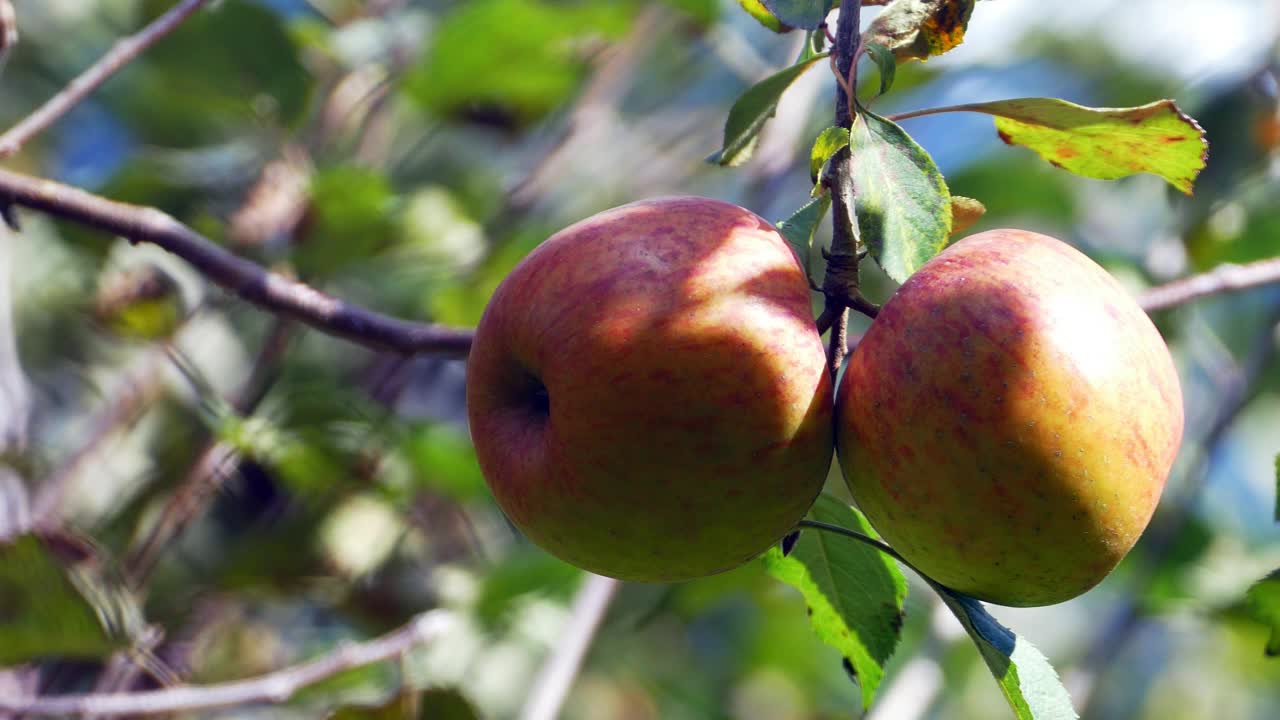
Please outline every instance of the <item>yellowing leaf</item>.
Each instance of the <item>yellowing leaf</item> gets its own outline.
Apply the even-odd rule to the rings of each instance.
[[[831,157],[849,144],[850,134],[848,130],[838,127],[829,127],[818,136],[811,151],[810,165],[811,179],[814,183],[819,183],[820,173]]]
[[[763,26],[777,33],[784,33],[794,29],[785,25],[776,17],[758,0],[738,0],[740,6]]]
[[[762,5],[785,26],[798,27],[812,30],[819,27],[835,4],[835,0],[761,0]]]
[[[951,200],[952,223],[951,236],[955,236],[977,223],[987,211],[985,206],[979,201],[971,198],[952,195]]]
[[[881,45],[892,51],[899,61],[910,59],[924,59],[942,54],[961,44],[976,0],[898,0],[873,21],[863,37],[863,43]]]
[[[1160,176],[1182,192],[1191,194],[1194,180],[1206,162],[1207,146],[1204,131],[1170,99],[1130,108],[1090,108],[1054,98],[1024,98],[958,106],[952,109],[986,113],[994,116],[998,133],[1004,142],[1030,148],[1051,164],[1086,177],[1109,180],[1145,172]]]

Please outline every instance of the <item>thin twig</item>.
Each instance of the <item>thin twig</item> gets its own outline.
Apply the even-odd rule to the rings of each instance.
[[[1147,290],[1140,294],[1138,300],[1143,309],[1150,313],[1164,310],[1206,297],[1242,291],[1280,282],[1280,258],[1272,258],[1244,265],[1225,264],[1205,273],[1173,281]]]
[[[185,713],[263,703],[283,703],[304,688],[344,672],[399,657],[421,644],[435,640],[449,629],[455,621],[452,615],[442,610],[433,610],[417,616],[401,627],[383,636],[366,642],[341,645],[331,653],[307,662],[250,679],[200,686],[187,686],[129,693],[79,694],[38,697],[0,697],[0,711],[36,716],[153,716],[180,712]]]
[[[16,153],[27,142],[69,112],[114,74],[172,31],[210,0],[184,0],[132,36],[120,40],[93,65],[73,80],[60,92],[0,137],[0,159]]]
[[[560,715],[560,711],[598,628],[603,620],[620,584],[618,580],[590,574],[576,596],[570,614],[570,625],[536,679],[520,716],[521,720],[554,720]]]
[[[877,550],[889,556],[908,567],[918,572],[915,567],[907,561],[894,549],[886,543],[870,536],[841,526],[814,520],[802,520],[798,523],[798,527],[814,529],[841,535],[848,538],[856,540]]]
[[[357,307],[302,283],[267,270],[222,248],[160,210],[115,202],[64,184],[0,169],[0,205],[10,202],[128,238],[132,242],[150,242],[186,260],[208,279],[260,308],[296,319],[326,333],[369,347],[411,354],[427,352],[461,356],[468,352],[473,334],[470,330],[402,320]]]
[[[968,105],[959,105],[921,109],[888,115],[885,118],[895,123],[904,120],[938,114],[953,112],[982,112],[981,110],[977,110]]]

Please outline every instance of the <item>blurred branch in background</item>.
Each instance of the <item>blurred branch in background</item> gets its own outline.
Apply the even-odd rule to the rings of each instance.
[[[520,716],[521,720],[554,720],[558,717],[597,630],[602,622],[620,585],[618,580],[592,574],[587,576],[572,605],[568,619],[569,627],[564,630],[559,641],[537,677]]]
[[[1139,303],[1148,313],[1164,310],[1202,298],[1241,291],[1280,282],[1280,257],[1242,265],[1222,265],[1209,272],[1178,280],[1146,290],[1139,297]]]
[[[246,680],[201,686],[188,686],[130,693],[82,694],[29,698],[0,696],[0,711],[36,716],[60,717],[90,715],[105,717],[163,715],[181,712],[192,712],[261,703],[283,703],[303,689],[344,672],[402,656],[420,644],[430,642],[448,631],[455,621],[453,616],[443,610],[432,610],[417,616],[399,628],[371,641],[342,645],[330,653],[305,663]]]
[[[63,184],[0,170],[0,201],[29,207],[125,237],[134,242],[150,242],[189,262],[209,280],[260,307],[301,321],[319,330],[376,349],[386,349],[409,354],[427,352],[464,356],[471,343],[471,330],[405,321],[360,308],[234,255],[162,211],[111,201]]]
[[[60,183],[0,170],[0,198],[9,203],[36,209],[128,238],[134,242],[150,242],[184,259],[213,282],[264,309],[299,320],[319,330],[372,348],[412,354],[425,352],[465,356],[471,341],[471,330],[401,320],[357,307],[302,283],[268,271],[250,261],[234,255],[159,210],[112,201]],[[1179,280],[1144,291],[1138,302],[1149,311],[1163,310],[1202,298],[1241,291],[1280,282],[1280,261],[1272,259],[1241,266],[1226,266],[1202,275]]]
[[[0,137],[0,160],[14,154],[27,142],[69,112],[114,74],[172,31],[210,0],[184,0],[133,36],[120,40],[92,66],[72,81],[60,92]],[[5,25],[5,11],[0,7],[0,26]],[[7,43],[0,41],[0,59]],[[11,7],[8,20],[12,26],[13,15]],[[4,34],[4,27],[0,27],[0,35]],[[6,0],[0,0],[2,4],[8,4]]]

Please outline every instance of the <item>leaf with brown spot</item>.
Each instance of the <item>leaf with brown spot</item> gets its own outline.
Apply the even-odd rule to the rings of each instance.
[[[932,56],[943,54],[962,43],[976,0],[898,0],[876,18],[863,36],[863,43],[881,45],[891,50],[898,60],[918,59],[925,60]]]
[[[1086,177],[1110,180],[1144,172],[1158,175],[1184,193],[1191,194],[1194,181],[1205,165],[1208,147],[1203,129],[1172,101],[1167,99],[1132,108],[1090,108],[1055,98],[1023,98],[957,106],[949,109],[984,113],[994,116],[998,136],[1007,144],[1027,147],[1055,166]]]

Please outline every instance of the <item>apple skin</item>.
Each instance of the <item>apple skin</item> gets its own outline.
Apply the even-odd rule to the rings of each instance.
[[[849,489],[875,528],[901,555],[931,578],[969,595],[1003,605],[1032,606],[1058,603],[1085,592],[1106,576],[1133,546],[1152,516],[1182,439],[1183,415],[1180,385],[1167,347],[1147,316],[1108,273],[1074,248],[1050,237],[1020,230],[992,230],[963,239],[930,260],[890,298],[850,358],[837,398],[837,452]]]
[[[670,197],[637,202],[600,213],[551,236],[520,263],[497,288],[480,321],[468,361],[467,398],[470,427],[480,466],[498,505],[529,539],[561,559],[596,573],[628,580],[662,582],[690,579],[730,569],[758,555],[796,526],[820,491],[832,459],[834,445],[832,383],[813,318],[807,278],[789,245],[769,223],[736,205],[698,197]]]

